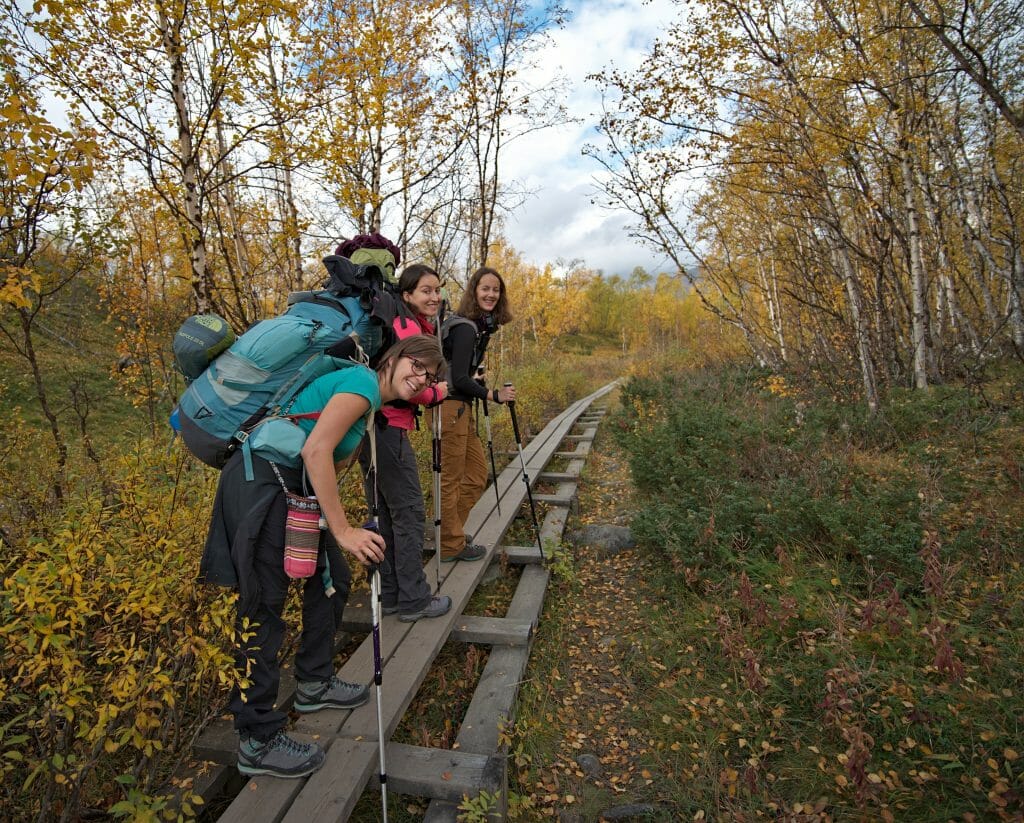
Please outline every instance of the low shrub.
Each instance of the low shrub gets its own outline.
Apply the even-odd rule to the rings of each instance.
[[[3,546],[0,595],[0,804],[3,819],[75,820],[88,810],[98,809],[135,818],[165,805],[163,782],[186,755],[199,728],[222,708],[225,695],[235,679],[230,653],[233,621],[232,596],[197,586],[196,576],[215,475],[198,469],[178,450],[168,451],[164,443],[145,442],[105,461],[106,483],[39,520],[34,536],[17,547]]]

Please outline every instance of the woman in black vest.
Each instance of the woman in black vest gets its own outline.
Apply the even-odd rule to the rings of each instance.
[[[470,279],[456,313],[471,322],[450,323],[445,345],[445,354],[449,362],[449,396],[441,406],[441,561],[480,560],[487,551],[464,533],[464,525],[470,511],[486,487],[488,473],[483,447],[472,420],[474,401],[486,399],[500,404],[515,400],[515,389],[511,385],[488,390],[483,377],[483,358],[491,335],[512,319],[504,281],[494,268],[484,267],[477,270]]]

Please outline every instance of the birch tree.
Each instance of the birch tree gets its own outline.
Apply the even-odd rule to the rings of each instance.
[[[460,137],[451,121],[450,88],[441,70],[445,39],[440,23],[449,0],[417,0],[405,4],[384,0],[339,0],[319,10],[310,21],[313,30],[305,60],[317,106],[316,125],[310,137],[323,189],[345,217],[344,229],[360,233],[376,232],[397,224],[399,231],[387,230],[402,248],[418,232],[416,204],[435,188],[449,167]]]
[[[548,74],[542,82],[528,82],[527,76],[541,47],[548,42],[551,29],[563,23],[565,12],[555,1],[538,6],[521,0],[459,0],[453,22],[455,33],[455,63],[453,71],[458,80],[461,93],[459,113],[461,127],[465,132],[473,182],[469,213],[470,252],[467,270],[486,265],[508,182],[502,179],[502,157],[508,143],[531,132],[567,121],[567,114],[559,96],[564,86],[559,77]]]
[[[226,5],[214,0],[191,2],[184,0],[114,0],[100,5],[60,0],[43,0],[23,18],[33,34],[26,42],[36,50],[36,62],[61,96],[76,103],[102,133],[112,154],[130,169],[140,169],[174,217],[188,255],[187,274],[199,311],[211,310],[217,302],[216,287],[208,265],[210,227],[207,209],[212,193],[244,174],[261,161],[243,158],[242,148],[259,125],[244,117],[234,119],[232,135],[217,144],[218,124],[228,117],[227,109],[242,102],[254,79],[253,60],[260,51],[264,25],[276,7],[261,0],[244,0]]]
[[[885,384],[907,382],[923,390],[958,358],[987,356],[1004,339],[1019,347],[1019,239],[1021,230],[1021,165],[1013,160],[1017,137],[993,101],[970,90],[971,80],[901,0],[823,0],[799,5],[712,0],[682,18],[653,48],[650,59],[632,74],[610,72],[597,76],[609,98],[602,143],[589,149],[606,167],[605,194],[637,215],[634,233],[694,273],[693,286],[707,308],[742,331],[753,355],[771,367],[807,365],[832,381],[851,358],[860,366],[862,396],[873,411]],[[999,15],[1004,31],[968,40],[982,49],[974,59],[1007,68],[1006,50],[1020,41],[1021,23]],[[955,331],[948,346],[940,331],[943,323]],[[1008,89],[1013,71],[1000,73]]]

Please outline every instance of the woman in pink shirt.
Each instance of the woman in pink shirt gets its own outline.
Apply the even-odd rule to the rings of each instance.
[[[424,571],[422,557],[425,523],[425,506],[414,452],[408,433],[416,424],[416,406],[437,404],[447,396],[447,383],[438,379],[441,375],[427,374],[428,386],[407,401],[385,404],[376,416],[377,494],[379,527],[386,544],[385,559],[381,567],[383,613],[397,613],[402,622],[412,622],[424,617],[438,617],[448,612],[452,601],[447,595],[433,596]],[[423,263],[406,266],[397,285],[402,299],[401,309],[393,324],[396,337],[402,339],[420,334],[435,335],[434,323],[441,305],[441,282],[437,273]],[[359,457],[365,473],[369,465],[369,445],[365,439]],[[374,491],[369,480],[366,485],[367,500],[372,504]]]

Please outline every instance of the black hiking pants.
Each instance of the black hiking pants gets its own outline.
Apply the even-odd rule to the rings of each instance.
[[[397,606],[399,613],[415,612],[430,603],[431,591],[425,575],[422,556],[425,525],[425,507],[414,451],[405,428],[375,425],[378,464],[377,479],[378,520],[380,531],[386,542],[385,559],[381,566],[382,601],[386,607]],[[373,510],[373,488],[368,473],[371,447],[365,435],[359,457],[365,480],[364,484],[369,508]]]

